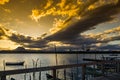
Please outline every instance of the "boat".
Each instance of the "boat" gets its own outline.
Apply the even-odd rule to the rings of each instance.
[[[24,65],[24,61],[20,62],[5,62],[5,65],[8,66],[23,66]]]
[[[54,79],[52,75],[46,73],[46,76],[47,80],[53,80]],[[56,80],[60,80],[62,79],[56,78]]]
[[[111,54],[107,56],[103,56],[102,54],[101,60],[106,60],[110,61],[113,60],[111,61],[116,60],[114,61],[118,60],[116,61],[120,60],[120,56],[119,56],[116,54]]]

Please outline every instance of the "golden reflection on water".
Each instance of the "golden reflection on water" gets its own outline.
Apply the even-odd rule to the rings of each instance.
[[[56,65],[55,56],[55,54],[0,54],[0,71],[4,69],[3,66],[3,60],[5,60],[7,62],[14,62],[21,61],[25,61],[25,65],[27,65],[27,68],[32,68],[33,66],[33,59],[36,63],[37,59],[39,59],[38,62],[38,67],[40,66],[40,62],[41,60],[41,65],[44,66],[51,66]],[[95,58],[100,59],[98,58],[102,57],[103,54],[98,54],[100,55],[96,54],[98,55],[92,54],[77,54],[77,55],[75,54],[57,54],[58,61],[58,65],[68,64],[72,64],[76,63],[77,57],[78,55],[78,60],[80,64],[81,63],[83,58]],[[19,66],[21,67],[16,66],[18,67],[13,66],[9,67],[6,66],[6,70],[18,69],[25,68],[25,66]],[[23,80],[24,78],[24,74],[20,74],[18,75],[12,75],[12,77],[16,78],[14,79],[19,79]],[[46,75],[45,77],[46,72],[48,73],[52,73],[48,71],[44,72],[42,72],[42,79],[45,80],[46,80]],[[27,75],[27,79],[29,78],[28,76],[31,75],[32,75],[32,73],[28,73]],[[107,55],[109,54],[105,55],[103,56],[109,56]],[[120,54],[119,55],[120,57]]]
[[[3,68],[3,60],[5,60],[5,62],[14,62],[25,61],[25,65],[27,65],[27,68],[32,68],[33,66],[33,61],[36,62],[37,60],[38,59],[39,59],[37,63],[38,67],[40,67],[40,65],[43,66],[51,66],[56,65],[56,61],[55,61],[56,59],[55,54],[36,54],[32,53],[34,54],[0,54],[0,70],[3,70],[4,66]],[[59,65],[68,64],[72,64],[76,63],[76,58],[77,58],[76,56],[78,55],[74,54],[57,54],[58,64]],[[79,54],[78,57],[79,63],[83,61],[81,60],[84,58],[95,58],[95,54]],[[15,67],[10,67],[6,66],[6,70],[14,69],[25,68],[24,66],[18,67],[19,66]],[[102,55],[103,54],[100,54],[98,55],[97,53],[96,58],[99,59]],[[104,55],[105,56],[109,55],[107,54],[108,55]]]
[[[56,61],[55,57],[56,59],[55,54],[0,54],[0,70],[3,70],[3,60],[5,60],[5,62],[14,62],[25,61],[25,66],[26,64],[28,68],[34,67],[33,66],[33,61],[35,61],[36,63],[37,59],[39,59],[37,63],[38,63],[38,68],[40,66],[40,62],[41,62],[41,66],[51,66],[56,65],[56,63],[55,59]],[[65,63],[69,62],[67,60],[67,58],[71,57],[70,55],[66,54],[68,55],[62,54],[57,54],[58,64],[58,65],[62,65],[64,61]],[[16,69],[23,68],[24,68],[24,66],[20,67],[16,66],[18,67],[10,67],[6,66],[6,70]],[[73,59],[75,57],[73,56],[72,56]]]

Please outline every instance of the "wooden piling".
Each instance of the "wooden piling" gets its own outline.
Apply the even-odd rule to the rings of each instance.
[[[6,80],[6,76],[1,76],[1,80]]]
[[[64,69],[64,80],[66,80],[66,69]]]
[[[101,64],[101,69],[103,76],[105,73],[104,68],[104,64]]]
[[[3,64],[4,70],[4,72],[6,68],[5,61],[5,60],[3,60]]]
[[[56,69],[53,69],[53,80],[56,80]]]
[[[86,69],[86,65],[83,65],[82,68],[82,80],[85,80]]]
[[[39,80],[41,80],[41,71],[39,71]],[[41,67],[41,60],[40,62],[40,66],[38,67]]]
[[[117,63],[117,71],[119,74],[120,70],[120,63]]]

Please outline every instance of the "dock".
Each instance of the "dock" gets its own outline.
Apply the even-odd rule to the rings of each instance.
[[[89,66],[98,65],[98,64],[102,66],[103,65],[107,63],[116,63],[117,67],[116,66],[115,72],[118,73],[120,72],[120,64],[119,66],[120,62],[120,61],[103,61],[99,62],[92,62],[82,63],[76,64],[62,65],[52,66],[42,67],[32,68],[22,69],[14,70],[0,71],[0,80],[6,80],[6,76],[18,74],[22,74],[34,72],[46,71],[50,71],[48,70],[52,71],[53,75],[52,73],[53,79],[54,80],[58,79],[57,78],[57,74],[56,76],[57,73],[57,70],[62,69],[73,68],[77,67],[81,67],[82,68],[81,71],[82,69],[81,76],[82,74],[82,79],[80,80],[86,80],[86,67]],[[105,71],[104,67],[103,66],[101,69],[103,75],[104,77]],[[111,79],[114,80],[118,80],[116,79]],[[95,79],[95,80],[99,80],[99,79]],[[101,79],[101,80],[105,80],[103,79]]]
[[[91,80],[120,80],[120,73],[112,73],[114,74],[104,76],[98,77],[97,77]]]

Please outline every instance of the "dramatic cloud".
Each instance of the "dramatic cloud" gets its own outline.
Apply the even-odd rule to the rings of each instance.
[[[82,1],[78,0],[73,1],[71,0],[62,0],[59,2],[60,1],[47,0],[49,1],[45,3],[48,3],[44,6],[45,5],[41,6],[45,8],[43,9],[33,9],[32,12],[31,18],[36,21],[37,21],[41,18],[49,15],[58,16],[66,17],[67,18],[75,16],[78,17],[78,14],[82,12],[88,7],[92,4],[98,1],[94,0],[88,0],[85,2],[81,0]]]
[[[119,1],[117,4],[110,4],[104,5],[95,9],[94,9],[90,11],[85,12],[82,16],[83,16],[77,23],[67,27],[68,28],[63,29],[59,31],[55,34],[51,35],[52,36],[47,37],[47,39],[56,40],[64,40],[62,41],[66,40],[69,40],[74,38],[80,35],[80,33],[81,33],[94,27],[94,26],[99,24],[102,23],[113,20],[115,18],[113,17],[112,16],[120,12],[120,7],[119,3],[120,5],[120,0]]]
[[[6,40],[10,40],[19,44],[22,44],[23,45],[27,43],[33,43],[31,42],[35,41],[35,39],[31,37],[19,34],[16,32],[8,29],[4,27],[0,27],[0,40],[5,39]]]
[[[10,34],[9,33],[10,31],[2,26],[0,26],[0,40],[6,39],[8,35],[9,37]]]
[[[47,8],[51,7],[52,3],[53,5],[53,0],[47,0],[47,2],[44,8],[45,9],[49,9]]]
[[[23,46],[23,47],[32,48],[38,48],[38,49],[42,48],[46,49],[44,48],[48,49],[48,47],[51,51],[54,47],[54,43],[56,45],[58,50],[63,50],[61,49],[65,50],[73,48],[79,49],[80,47],[82,50],[83,46],[86,48],[103,49],[101,48],[105,46],[103,45],[106,44],[109,42],[113,41],[120,40],[120,27],[115,28],[108,30],[107,30],[102,33],[96,34],[82,35],[76,38],[68,40],[69,41],[58,42],[58,41],[56,42],[39,38],[37,39],[35,39],[31,37],[22,35],[8,29],[1,27],[0,30],[0,36],[5,37],[7,37],[4,39],[10,40],[18,44],[19,46],[19,44]],[[112,36],[107,36],[109,35],[114,35]],[[43,36],[45,35],[47,34],[43,34]],[[94,45],[96,46],[93,46]]]
[[[81,33],[94,27],[94,26],[99,24],[102,23],[113,20],[116,18],[111,16],[118,14],[116,13],[119,13],[120,6],[119,3],[120,5],[120,0],[115,4],[115,3],[106,4],[102,5],[99,7],[93,8],[89,10],[90,9],[88,9],[90,5],[94,4],[96,1],[97,0],[88,0],[88,1],[85,5],[84,3],[83,9],[77,10],[79,11],[79,15],[77,14],[79,16],[81,16],[81,19],[76,23],[66,27],[64,27],[64,24],[69,23],[71,23],[72,19],[73,18],[69,15],[70,18],[66,19],[66,21],[63,21],[59,19],[59,20],[56,19],[57,22],[54,23],[56,23],[55,26],[56,28],[51,29],[51,32],[55,33],[47,37],[42,40],[39,40],[34,43],[33,43],[27,46],[30,47],[34,47],[38,48],[46,45],[47,41],[47,40],[52,41],[61,41],[66,44],[76,45],[83,44],[87,44],[89,45],[99,43],[103,43],[112,41],[112,40],[111,38],[115,38],[113,40],[114,40],[119,38],[113,37],[109,37],[105,39],[102,39],[106,37],[103,34],[103,37],[94,38],[90,36],[88,37],[84,36],[80,36]],[[64,4],[67,2],[65,2],[61,3],[62,6],[61,7],[65,6]],[[104,34],[108,34],[111,32],[107,31],[109,32],[102,33]],[[36,16],[39,15],[41,16],[41,14],[39,14],[39,11]],[[82,4],[81,2],[80,6]],[[107,13],[104,12],[108,11],[107,12]],[[45,13],[44,15],[46,15]],[[61,27],[62,25],[62,29]]]
[[[3,5],[8,2],[10,1],[8,0],[0,0],[0,4]]]
[[[41,26],[41,24],[47,24],[47,25],[51,24],[53,25],[49,28],[48,32],[44,32],[43,30],[43,34],[41,33],[42,35],[36,38],[31,37],[14,31],[3,27],[0,27],[0,38],[1,40],[4,39],[10,40],[25,47],[30,48],[43,48],[51,46],[52,43],[50,42],[57,42],[54,44],[58,44],[59,46],[59,48],[65,47],[67,48],[72,46],[75,47],[79,47],[85,44],[86,45],[90,46],[107,43],[111,41],[119,40],[120,34],[119,36],[120,27],[114,28],[111,30],[104,31],[103,33],[97,34],[82,35],[82,33],[88,30],[92,29],[96,26],[102,23],[114,21],[116,18],[116,14],[120,13],[120,0],[73,0],[44,0],[39,2],[38,0],[35,0],[31,2],[28,2],[28,0],[23,0],[25,1],[19,1],[19,5],[17,8],[11,8],[9,9],[8,7],[12,5],[11,3],[4,8],[2,8],[2,11],[6,12],[6,14],[0,14],[6,17],[4,18],[1,17],[2,20],[0,21],[5,23],[6,19],[10,19],[8,21],[14,26],[14,24],[18,24],[16,25],[15,26],[16,28],[23,29],[27,31],[28,27],[27,29],[23,28],[24,27],[26,27],[26,23],[27,23],[31,24],[28,26],[34,26],[29,28],[36,28],[36,25],[33,24],[38,24],[43,18],[47,18],[46,19],[45,21],[40,23],[39,26]],[[23,7],[24,3],[28,3],[29,6],[27,7]],[[13,16],[7,18],[8,14],[7,16],[8,13]],[[32,2],[36,3],[36,5],[32,6]],[[32,29],[31,29],[30,33],[34,33]],[[30,16],[28,16],[30,14],[30,10],[32,12]],[[42,31],[43,28],[39,28],[42,29],[38,32]],[[12,24],[12,21],[16,22]],[[19,13],[16,14],[17,10]],[[15,0],[11,0],[12,2]],[[32,18],[33,20],[29,19]],[[28,12],[25,11],[29,10],[28,11]],[[9,25],[10,27],[12,26],[10,25]],[[23,14],[22,16],[20,15]],[[26,17],[27,15],[27,18],[24,17]]]
[[[53,34],[54,34],[64,28],[63,23],[64,25],[64,20],[58,19],[56,17],[53,23],[53,28],[50,29],[50,33]]]
[[[18,43],[25,43],[23,44],[27,43],[31,43],[35,40],[31,37],[18,34],[16,34],[12,33],[12,35],[8,38],[11,40]]]
[[[109,41],[113,41],[118,39],[119,41],[120,37],[119,39],[120,35],[120,27],[116,27],[118,28],[112,28],[114,29],[107,30],[102,33],[94,34],[93,34],[86,35],[90,37],[88,38],[92,38],[100,41],[104,41],[103,42],[108,40]]]
[[[104,46],[96,47],[97,50],[104,50],[113,51],[120,50],[120,45],[106,45]]]

